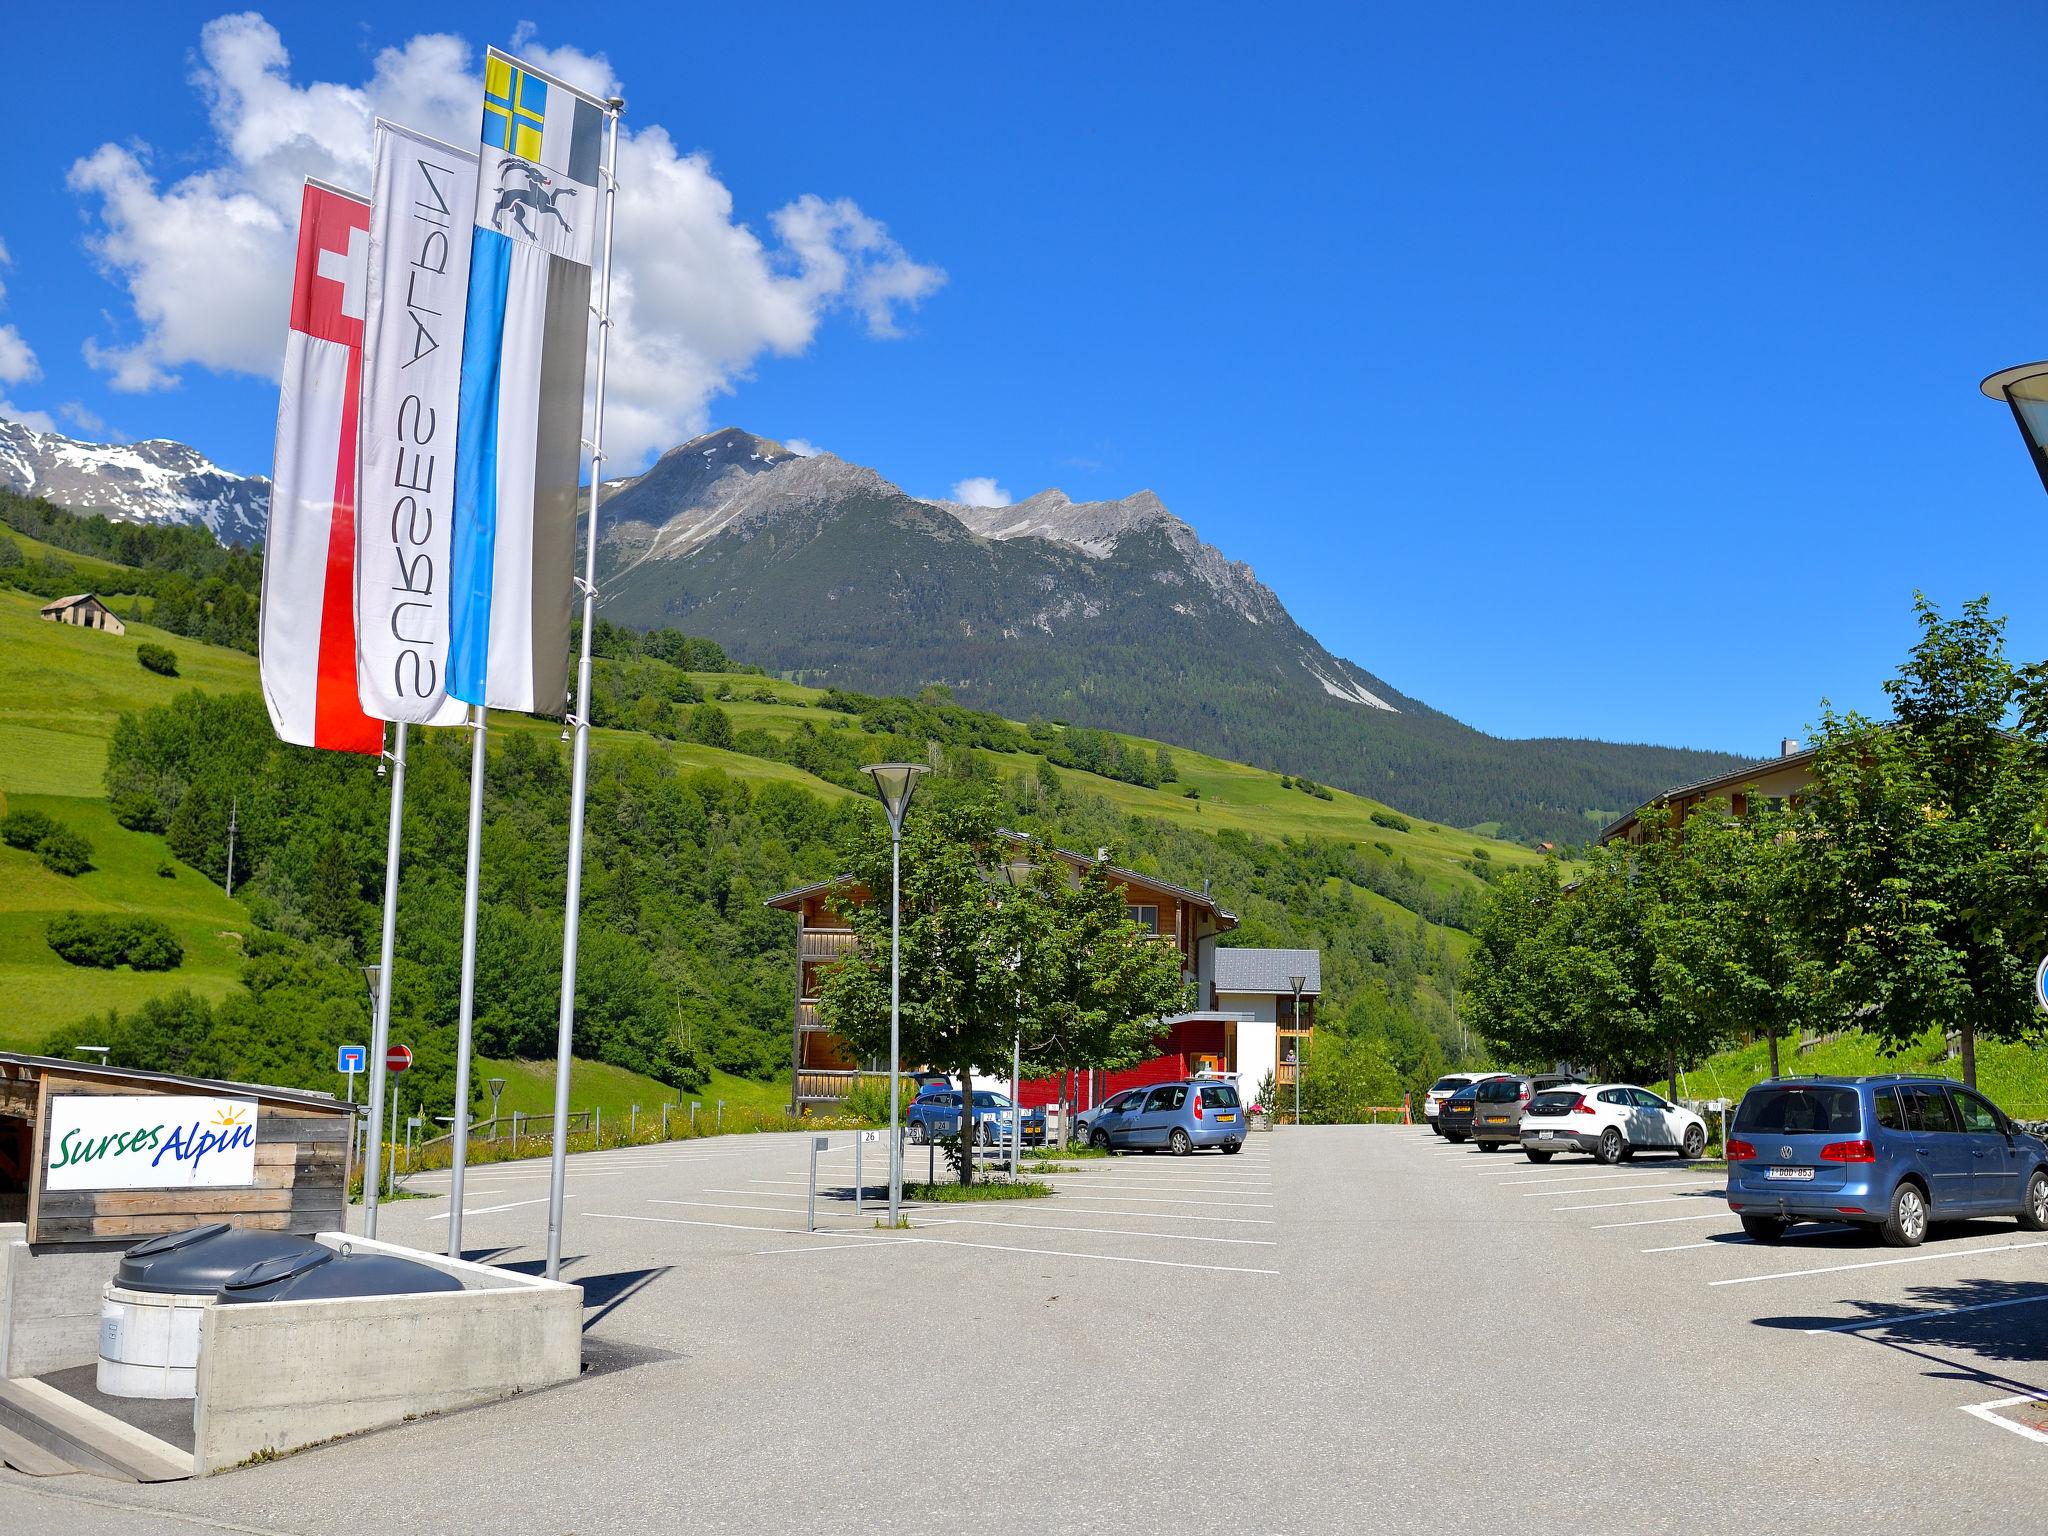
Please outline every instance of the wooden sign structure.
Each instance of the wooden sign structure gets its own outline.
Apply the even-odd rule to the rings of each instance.
[[[305,1233],[340,1229],[344,1222],[343,1181],[352,1110],[329,1096],[255,1085],[235,1084],[0,1052],[0,1220],[26,1220],[28,1242],[37,1245],[97,1244],[180,1230],[207,1221]],[[89,1097],[119,1101],[117,1109],[78,1103]],[[102,1180],[91,1176],[96,1165],[107,1169]],[[168,1145],[166,1160],[150,1166]]]

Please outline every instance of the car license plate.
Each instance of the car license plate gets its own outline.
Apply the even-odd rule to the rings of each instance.
[[[1809,1181],[1813,1179],[1815,1171],[1812,1167],[1768,1167],[1764,1173],[1768,1180]]]
[[[1220,1123],[1235,1123],[1237,1116],[1233,1113],[1223,1113],[1218,1116]]]
[[[1485,1118],[1489,1124],[1506,1124],[1506,1117],[1499,1115],[1490,1115]]]

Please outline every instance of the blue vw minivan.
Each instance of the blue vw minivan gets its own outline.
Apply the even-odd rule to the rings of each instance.
[[[2012,1215],[2027,1231],[2048,1231],[2048,1146],[2019,1128],[1986,1097],[1950,1079],[1898,1076],[1780,1079],[1759,1084],[1744,1095],[1728,1134],[1726,1199],[1751,1238],[1772,1242],[1797,1220],[1870,1225],[1893,1247],[1921,1244],[1931,1222]]]

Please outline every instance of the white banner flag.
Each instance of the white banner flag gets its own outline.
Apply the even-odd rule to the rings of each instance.
[[[364,343],[356,593],[357,683],[363,709],[382,719],[439,725],[460,723],[466,708],[447,694],[450,540],[466,304],[477,182],[477,155],[380,119],[375,125],[375,156]]]

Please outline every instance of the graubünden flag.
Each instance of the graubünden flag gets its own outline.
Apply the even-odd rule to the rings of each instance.
[[[530,713],[561,714],[565,703],[576,514],[581,468],[581,422],[595,232],[603,209],[598,184],[604,105],[565,83],[491,49],[487,61],[462,363],[451,571],[448,694],[469,703]]]
[[[363,713],[357,693],[354,578],[359,396],[370,216],[368,200],[309,179],[304,189],[290,319],[281,385],[273,486],[265,544],[259,634],[260,675],[266,703],[278,737],[294,744],[365,753],[382,750],[384,723]]]

